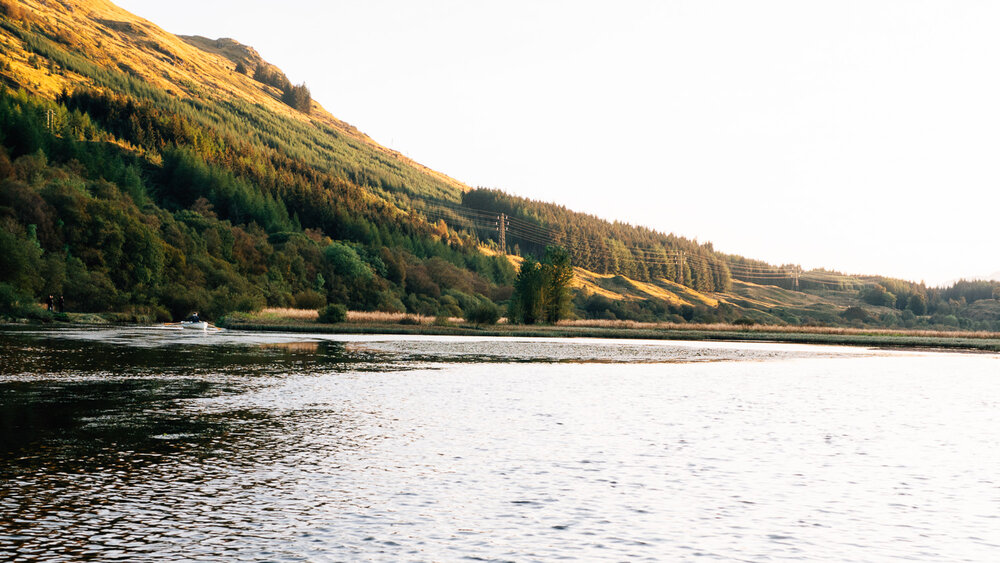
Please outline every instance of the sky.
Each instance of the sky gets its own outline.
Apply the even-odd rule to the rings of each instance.
[[[119,0],[118,4],[173,33],[233,38],[256,49],[297,83],[306,82],[317,102],[377,141],[471,186],[487,187],[715,244],[715,249],[763,260],[863,274],[882,274],[936,285],[1000,271],[997,243],[997,188],[1000,184],[1000,33],[1000,3],[988,1],[625,0],[600,2],[539,0],[473,1],[369,0],[365,1]]]

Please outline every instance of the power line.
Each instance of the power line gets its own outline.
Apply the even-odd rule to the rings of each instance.
[[[553,229],[502,213],[468,207],[447,202],[439,201],[434,203],[443,209],[426,208],[416,209],[428,216],[446,220],[477,231],[490,230],[497,232],[502,247],[506,252],[506,236],[510,235],[525,242],[545,246],[556,243],[569,244],[588,244],[591,255],[618,268],[622,263],[641,264],[648,266],[668,266],[682,269],[683,265],[703,268],[715,274],[726,275],[736,279],[777,280],[792,280],[797,288],[799,281],[828,286],[842,287],[849,285],[873,285],[875,283],[839,275],[802,273],[796,268],[788,268],[750,264],[673,249],[669,244],[657,244],[653,246],[638,243],[628,244],[616,238],[600,238],[596,236]],[[614,252],[616,246],[628,252],[630,256],[617,256]],[[827,275],[838,279],[819,279],[819,275]]]

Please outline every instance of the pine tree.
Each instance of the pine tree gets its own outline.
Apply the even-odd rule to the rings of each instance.
[[[304,83],[299,85],[294,86],[290,84],[283,90],[282,101],[291,107],[301,112],[308,114],[311,112],[311,93]]]

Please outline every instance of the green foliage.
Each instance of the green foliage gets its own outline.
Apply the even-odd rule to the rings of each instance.
[[[910,296],[907,305],[907,309],[917,316],[923,315],[927,313],[927,302],[925,297],[921,294],[915,293]]]
[[[334,241],[324,251],[324,257],[331,267],[333,272],[338,276],[349,279],[363,281],[371,279],[373,275],[372,270],[361,259],[355,249],[348,245]]]
[[[555,323],[567,316],[571,299],[570,287],[574,274],[568,253],[562,247],[548,247],[542,266],[542,301],[546,322]]]
[[[941,292],[941,298],[947,300],[963,300],[967,303],[972,303],[979,300],[995,299],[1000,293],[1000,282],[989,280],[960,280],[950,287],[945,289]]]
[[[863,308],[855,306],[851,306],[844,310],[841,315],[844,319],[852,321],[860,321],[864,322],[870,320],[871,318],[870,314]]]
[[[262,64],[256,67],[253,78],[259,82],[270,85],[283,91],[291,86],[290,82],[283,72],[278,68],[271,65]]]
[[[316,291],[311,289],[308,289],[297,293],[293,296],[294,306],[299,309],[320,309],[326,305],[326,297]]]
[[[0,282],[6,283],[30,295],[40,290],[43,281],[40,277],[42,250],[32,231],[23,230],[19,233],[15,232],[21,226],[7,221],[7,225],[0,226]]]
[[[568,289],[573,277],[573,271],[568,254],[564,249],[557,247],[549,247],[542,262],[537,262],[530,257],[523,261],[514,283],[514,292],[511,305],[512,317],[517,323],[532,324],[542,321],[554,323],[565,317],[568,311],[571,297]]]
[[[294,85],[289,84],[283,91],[281,99],[286,104],[299,111],[307,114],[311,113],[311,94],[309,90],[304,84]]]
[[[515,322],[526,324],[534,324],[543,319],[544,309],[542,299],[543,276],[541,264],[529,256],[525,258],[520,267],[514,283],[514,292],[511,302],[511,319]]]
[[[469,322],[478,325],[493,325],[500,319],[500,308],[494,304],[487,301],[477,305],[465,314],[465,319]]]
[[[5,281],[28,295],[65,294],[69,310],[99,312],[144,305],[181,319],[195,309],[210,317],[272,305],[317,308],[330,301],[365,310],[460,315],[471,302],[508,297],[510,290],[497,285],[513,281],[513,270],[505,258],[481,256],[475,247],[435,239],[431,227],[402,215],[394,206],[349,181],[336,180],[283,153],[269,151],[221,135],[171,104],[84,90],[60,96],[61,106],[18,92],[0,89],[0,215]],[[47,112],[55,112],[56,131],[47,129]],[[141,147],[138,153],[121,149],[121,145]]]
[[[347,318],[347,307],[341,304],[331,304],[319,310],[319,322],[329,324],[345,322]]]
[[[861,290],[860,295],[861,300],[871,305],[877,306],[894,307],[897,301],[896,296],[889,292],[881,285],[876,285]]]
[[[681,316],[684,320],[689,322],[694,320],[695,315],[696,311],[694,307],[687,304],[681,305]]]
[[[43,319],[51,316],[51,312],[50,314],[35,303],[31,295],[23,291],[11,284],[0,282],[0,316],[4,316],[12,318],[26,318]]]

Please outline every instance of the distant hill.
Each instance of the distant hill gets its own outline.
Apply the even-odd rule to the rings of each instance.
[[[508,300],[520,255],[541,255],[549,245],[565,247],[577,269],[573,314],[587,318],[705,322],[742,322],[1000,328],[992,283],[963,283],[943,290],[877,276],[860,277],[718,253],[711,244],[576,212],[562,206],[513,196],[498,190],[474,189],[379,144],[331,114],[254,49],[235,40],[173,35],[105,0],[0,0],[0,241],[0,310],[9,312],[46,294],[64,294],[75,309],[174,318],[196,309],[213,316],[270,305],[316,308],[332,302],[358,308],[460,316],[488,301],[504,305]]]

